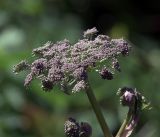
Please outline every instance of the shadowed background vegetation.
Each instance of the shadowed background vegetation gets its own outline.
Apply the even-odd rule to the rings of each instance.
[[[93,137],[103,137],[101,130],[85,94],[83,92],[70,96],[66,95],[55,88],[53,91],[45,93],[40,87],[40,83],[36,81],[27,90],[23,86],[25,72],[15,76],[12,72],[13,65],[18,63],[23,59],[30,59],[32,49],[40,46],[49,41],[55,42],[67,38],[73,43],[82,37],[83,31],[89,28],[96,27],[102,33],[110,36],[114,38],[124,37],[132,43],[133,49],[131,55],[126,58],[120,59],[122,72],[117,74],[112,81],[101,80],[97,74],[90,74],[90,80],[98,100],[103,110],[105,117],[109,124],[111,130],[115,135],[128,109],[119,106],[119,100],[116,94],[118,88],[124,86],[136,87],[140,91],[151,101],[153,109],[150,111],[144,111],[141,115],[141,119],[132,137],[159,137],[160,132],[158,130],[160,126],[160,69],[160,8],[158,3],[152,1],[141,4],[137,1],[130,1],[122,0],[120,3],[115,0],[110,1],[102,0],[81,0],[77,1],[73,0],[1,0],[0,3],[0,137],[64,137],[63,126],[65,120],[70,116],[74,117],[79,121],[86,121],[93,125]]]

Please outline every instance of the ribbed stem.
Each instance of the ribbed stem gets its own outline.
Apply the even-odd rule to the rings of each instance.
[[[98,121],[100,125],[102,130],[105,137],[113,137],[110,131],[109,130],[107,123],[106,124],[105,119],[102,113],[99,105],[91,88],[88,82],[87,81],[86,93],[90,102],[95,113]]]
[[[121,137],[122,134],[125,129],[125,128],[127,125],[131,117],[132,109],[131,111],[130,107],[126,118],[122,124],[116,136],[117,137]]]

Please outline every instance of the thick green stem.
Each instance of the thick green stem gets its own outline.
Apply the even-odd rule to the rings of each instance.
[[[117,137],[121,137],[122,134],[125,129],[125,128],[127,125],[131,117],[132,109],[131,111],[130,107],[126,118],[122,124],[116,136]]]
[[[97,118],[102,130],[105,137],[113,137],[110,131],[109,130],[109,129],[106,122],[105,121],[104,117],[102,113],[99,105],[91,88],[88,82],[87,81],[86,93],[90,102],[95,113]]]

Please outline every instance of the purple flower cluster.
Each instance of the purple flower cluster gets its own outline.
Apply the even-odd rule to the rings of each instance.
[[[75,119],[71,118],[70,118],[65,122],[64,127],[64,131],[66,136],[69,137],[79,137],[79,130],[80,128],[79,123],[77,123]]]
[[[82,122],[79,124],[76,120],[72,118],[68,118],[68,121],[67,119],[64,125],[64,131],[66,136],[69,137],[90,137],[92,133],[92,127],[86,122]]]
[[[77,92],[84,89],[86,85],[87,73],[92,70],[98,70],[100,76],[104,79],[110,80],[113,78],[113,74],[114,70],[120,71],[120,66],[118,62],[117,57],[120,55],[127,56],[131,47],[124,39],[112,39],[105,35],[97,35],[93,40],[93,36],[98,32],[96,28],[88,30],[84,32],[84,39],[80,40],[72,46],[68,40],[64,40],[56,43],[48,42],[43,46],[38,48],[34,49],[32,53],[37,58],[31,64],[31,65],[24,61],[19,63],[18,65],[14,67],[14,72],[18,73],[22,70],[29,69],[30,73],[26,77],[24,85],[27,86],[30,84],[33,79],[40,79],[42,84],[42,88],[46,91],[51,90],[55,85],[59,85],[64,90],[69,89],[73,92]],[[112,67],[104,65],[111,61]]]

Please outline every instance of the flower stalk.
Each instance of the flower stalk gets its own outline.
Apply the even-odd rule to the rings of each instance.
[[[99,105],[96,99],[92,89],[88,81],[87,80],[87,85],[85,89],[87,96],[91,104],[96,116],[98,121],[100,125],[102,130],[105,137],[113,137],[110,131],[106,122],[105,123],[105,119],[102,113]]]
[[[129,112],[128,110],[127,116],[124,120],[116,136],[114,137],[121,137],[123,133],[123,132],[125,129],[131,117],[132,112],[130,108],[129,107]]]

